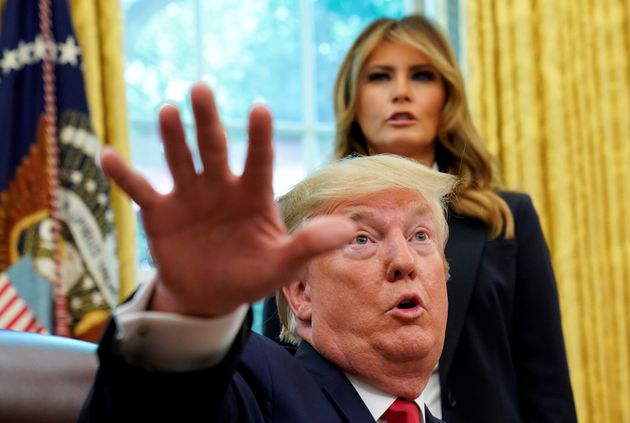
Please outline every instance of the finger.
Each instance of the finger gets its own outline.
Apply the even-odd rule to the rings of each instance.
[[[218,178],[223,178],[229,173],[229,169],[227,161],[227,146],[223,127],[220,121],[213,95],[210,89],[204,83],[196,83],[191,90],[191,99],[193,112],[195,119],[198,148],[199,146],[200,157],[204,167],[204,174],[213,179]]]
[[[159,195],[144,177],[129,167],[118,153],[111,148],[106,146],[101,152],[100,158],[102,167],[106,175],[110,177],[127,195],[143,209],[149,208],[154,202]]]
[[[347,218],[339,216],[322,216],[314,218],[305,224],[294,236],[291,242],[287,245],[284,253],[285,261],[284,266],[291,271],[297,270],[307,261],[319,255],[341,247],[349,242],[356,232],[356,226],[354,222]]]
[[[254,107],[250,113],[248,133],[249,137],[249,142],[246,162],[243,174],[243,181],[247,189],[253,193],[272,194],[273,155],[272,138],[272,118],[267,108],[261,105]]]
[[[190,186],[196,175],[192,155],[186,143],[186,137],[177,108],[172,105],[164,105],[160,111],[159,115],[160,129],[166,156],[167,163],[173,178],[173,181],[176,188],[184,189]]]

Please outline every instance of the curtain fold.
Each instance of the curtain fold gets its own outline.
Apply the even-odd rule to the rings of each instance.
[[[491,150],[499,158],[505,187],[527,192],[533,197],[549,244],[558,282],[565,339],[578,415],[582,422],[630,422],[630,3],[626,0],[558,0],[551,2],[531,0],[479,0],[465,3],[467,38],[467,75],[474,117]]]
[[[124,79],[124,62],[122,32],[123,19],[119,1],[105,0],[70,0],[72,18],[85,65],[84,76],[94,131],[103,144],[113,146],[129,163],[130,159],[129,134]],[[123,301],[135,290],[136,270],[135,239],[136,234],[135,221],[129,198],[117,187],[112,184],[112,207],[116,216],[115,220],[120,271],[120,281],[119,300]],[[104,316],[94,315],[94,322],[88,320],[84,322],[87,328],[99,321],[104,321]],[[85,333],[87,338],[98,339],[100,325],[96,325],[94,333]]]

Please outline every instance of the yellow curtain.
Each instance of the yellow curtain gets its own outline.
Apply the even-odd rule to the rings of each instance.
[[[122,16],[119,0],[70,0],[72,19],[83,56],[85,83],[94,131],[103,144],[111,145],[129,161],[129,146],[127,112],[123,71],[124,63],[122,33]],[[112,207],[115,213],[121,285],[119,299],[123,300],[135,289],[136,271],[135,240],[135,220],[129,200],[117,187],[112,186]],[[107,316],[99,314],[86,319],[77,328],[81,338],[96,340],[100,334],[100,330]]]
[[[499,159],[506,188],[530,192],[538,209],[551,251],[558,283],[567,350],[578,417],[581,422],[630,422],[630,2],[626,0],[556,0],[552,1],[522,0],[479,0],[465,2],[467,71],[471,105],[477,122],[492,151]]]

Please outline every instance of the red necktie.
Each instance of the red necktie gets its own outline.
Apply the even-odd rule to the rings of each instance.
[[[420,412],[416,403],[412,401],[400,399],[394,400],[394,402],[382,416],[388,423],[422,423],[420,417]]]

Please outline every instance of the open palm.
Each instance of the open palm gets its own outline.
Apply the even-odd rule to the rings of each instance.
[[[174,181],[174,189],[166,195],[158,194],[141,175],[129,168],[113,150],[104,150],[101,160],[104,170],[141,208],[150,249],[157,268],[157,289],[152,303],[154,309],[198,316],[215,316],[228,313],[241,304],[256,301],[293,279],[305,262],[316,255],[340,246],[350,238],[353,225],[343,218],[330,217],[313,220],[293,236],[287,235],[273,199],[272,182],[272,128],[270,115],[264,107],[255,107],[250,114],[248,154],[243,174],[237,177],[229,171],[226,141],[211,91],[204,84],[196,84],[191,91],[192,106],[196,124],[198,145],[203,168],[200,173],[195,170],[192,155],[186,144],[184,131],[176,107],[164,106],[160,113],[160,126],[167,162]]]

